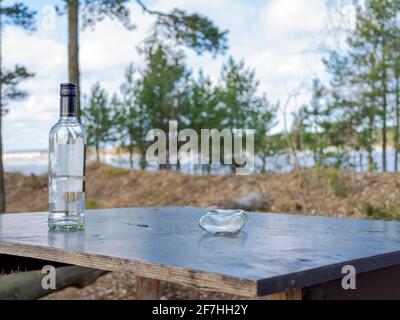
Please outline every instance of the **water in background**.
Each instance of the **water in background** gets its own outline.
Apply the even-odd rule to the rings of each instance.
[[[48,154],[47,150],[36,151],[10,152],[4,154],[4,168],[5,172],[18,172],[27,175],[35,174],[36,175],[46,174],[48,171]],[[294,166],[294,159],[288,154],[282,154],[266,158],[266,170],[270,172],[287,172],[292,170]],[[368,165],[367,152],[362,153],[353,151],[350,155],[349,164],[344,168],[359,172],[367,171]],[[130,168],[128,155],[124,154],[117,155],[115,154],[106,154],[101,156],[101,161],[107,164],[123,168]],[[180,172],[188,174],[208,174],[208,172],[203,170],[202,165],[181,165]],[[298,153],[298,161],[301,166],[306,167],[312,167],[314,163],[312,155],[306,152]],[[211,167],[210,173],[216,175],[231,173],[229,166],[215,165]],[[394,172],[394,158],[395,154],[394,150],[390,149],[387,152],[387,172]],[[377,172],[382,170],[381,152],[377,150],[372,154],[377,167]],[[133,165],[134,169],[140,169],[139,155],[135,155],[133,159]],[[262,162],[260,158],[256,157],[255,162],[256,167],[255,172],[260,172],[262,167]],[[149,165],[145,170],[152,171],[157,171],[158,167],[154,165]],[[94,156],[89,156],[88,162],[95,161]]]
[[[13,152],[5,153],[3,156],[3,163],[5,172],[19,172],[25,175],[32,175],[30,174],[40,175],[48,172],[48,154],[47,150],[43,151],[33,151]]]

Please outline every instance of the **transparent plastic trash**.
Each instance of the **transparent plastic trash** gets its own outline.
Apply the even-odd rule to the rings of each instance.
[[[247,224],[248,216],[246,212],[242,210],[226,209],[216,209],[208,212],[200,218],[199,224],[201,228],[208,232],[212,234],[219,235],[227,235],[237,233]]]

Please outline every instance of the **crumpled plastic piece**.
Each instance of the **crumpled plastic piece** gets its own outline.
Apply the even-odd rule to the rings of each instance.
[[[226,209],[216,209],[208,212],[200,218],[199,224],[201,228],[208,232],[212,234],[219,235],[226,235],[238,233],[247,223],[248,219],[248,216],[246,212],[242,210]]]

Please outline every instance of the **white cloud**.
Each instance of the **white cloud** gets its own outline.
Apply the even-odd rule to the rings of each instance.
[[[316,32],[321,31],[321,27],[324,25],[325,5],[323,1],[301,0],[273,0],[267,2],[261,12],[262,12],[260,22],[261,26],[264,26],[264,31],[270,35],[293,34],[306,36],[311,33],[313,36]]]
[[[35,77],[21,83],[21,88],[26,89],[30,95],[26,100],[11,103],[9,107],[10,113],[3,118],[4,124],[4,150],[43,148],[47,148],[47,134],[52,122],[56,122],[58,109],[58,100],[57,93],[60,80],[65,80],[67,67],[66,58],[66,49],[65,45],[49,37],[44,33],[37,33],[29,35],[17,28],[7,28],[4,33],[4,61],[5,67],[11,67],[16,64],[21,64],[27,67],[29,71],[35,73]]]
[[[297,87],[306,79],[323,73],[320,53],[316,51],[324,28],[325,13],[324,0],[275,0],[250,2],[246,1],[216,0],[178,0],[164,1],[159,0],[149,2],[149,8],[168,11],[176,7],[192,12],[199,12],[209,17],[221,28],[229,30],[229,49],[228,54],[237,59],[245,59],[247,65],[255,69],[260,82],[260,91],[266,91],[271,100],[285,99],[289,90]],[[40,30],[30,36],[16,28],[8,28],[4,33],[5,66],[11,66],[16,63],[24,64],[37,75],[22,85],[30,92],[29,98],[20,102],[12,102],[11,111],[4,119],[5,125],[4,143],[6,150],[42,148],[47,148],[47,138],[48,130],[58,117],[58,85],[67,80],[67,55],[65,17],[56,17],[56,30]],[[143,13],[138,5],[131,3],[132,17],[138,28],[133,31],[128,31],[116,21],[105,20],[97,24],[95,30],[86,30],[80,34],[80,66],[82,74],[81,86],[86,93],[94,82],[99,81],[110,92],[118,90],[126,66],[132,61],[140,66],[143,62],[135,47],[143,40],[154,18]],[[221,66],[226,57],[212,58],[208,53],[200,57],[188,50],[187,65],[194,69],[201,68],[214,79],[218,78]],[[291,107],[291,111],[308,98],[304,93]]]
[[[231,1],[227,0],[215,1],[175,0],[163,3],[163,9],[167,10],[173,7],[179,7],[191,11],[201,12],[212,18],[215,23],[223,29],[229,29],[229,41],[230,47],[228,55],[232,55],[235,59],[244,59],[248,66],[255,69],[257,76],[260,80],[260,91],[266,91],[271,100],[286,99],[288,92],[300,86],[307,79],[323,73],[323,66],[321,62],[321,53],[318,49],[322,39],[325,23],[325,0],[273,0],[261,2],[257,5],[253,5],[249,2]],[[201,67],[216,80],[224,57],[213,60],[207,55],[199,57],[192,53],[188,53],[188,62],[190,66]],[[297,101],[306,102],[308,94]],[[294,104],[291,109],[295,109]]]
[[[39,30],[31,35],[17,28],[7,28],[4,33],[4,49],[5,57],[4,65],[10,67],[18,63],[26,66],[30,71],[35,73],[35,78],[22,82],[20,87],[29,91],[29,97],[24,100],[11,103],[9,113],[4,119],[4,150],[31,149],[47,149],[48,132],[52,125],[57,121],[59,109],[59,83],[67,81],[67,53],[65,23],[65,17],[57,17],[54,29],[41,29],[39,23]],[[94,31],[88,29],[80,33],[80,67],[82,76],[81,83],[83,92],[87,92],[92,84],[98,81],[110,92],[117,91],[126,66],[131,62],[141,63],[135,47],[142,39],[152,20],[150,16],[143,16],[137,6],[132,8],[132,15],[138,28],[132,32],[128,31],[118,22],[107,19],[97,25]]]
[[[140,8],[136,5],[130,5],[132,19],[137,27],[134,31],[130,31],[123,27],[118,21],[107,19],[102,22],[97,24],[94,30],[86,30],[80,34],[80,66],[82,74],[82,87],[83,91],[87,91],[94,82],[98,81],[108,90],[113,91],[117,90],[123,76],[126,66],[132,62],[141,65],[142,59],[137,50],[137,46],[143,39],[153,20],[152,16],[143,15]]]

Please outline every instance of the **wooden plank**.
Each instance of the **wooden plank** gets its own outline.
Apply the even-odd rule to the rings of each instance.
[[[0,276],[3,275],[18,272],[22,272],[42,269],[43,265],[52,265],[56,267],[66,266],[66,264],[58,263],[51,261],[45,261],[32,258],[22,257],[10,255],[0,254]]]
[[[198,219],[208,210],[186,207],[164,207],[160,208],[137,208],[88,210],[86,230],[79,232],[47,232],[47,213],[6,214],[0,216],[0,253],[29,257],[112,271],[131,271],[139,276],[178,283],[208,290],[239,294],[251,297],[282,292],[342,278],[341,268],[346,264],[353,264],[359,272],[366,272],[400,264],[400,248],[397,243],[400,232],[400,222],[392,222],[278,214],[250,213],[248,225],[240,234],[225,237],[209,235],[198,227]]]
[[[136,276],[135,282],[136,292],[136,299],[139,300],[158,300],[160,297],[160,281],[158,280],[142,277]]]
[[[261,297],[261,299],[268,300],[302,300],[302,290],[300,289],[294,289],[284,292],[268,295]]]
[[[249,297],[253,297],[257,294],[256,282],[253,281],[195,270],[170,266],[153,264],[144,262],[90,254],[66,251],[54,248],[33,247],[24,245],[0,243],[0,251],[6,254],[29,257],[34,257],[38,259],[48,260],[109,271],[119,271],[132,272],[139,276],[149,278],[177,283],[205,290],[230,293]]]

